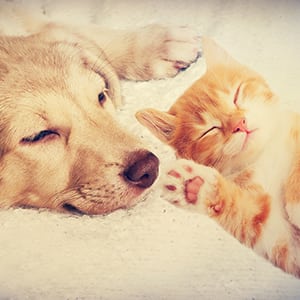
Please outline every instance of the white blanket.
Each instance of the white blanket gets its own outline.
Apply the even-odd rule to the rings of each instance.
[[[169,300],[202,299],[300,299],[300,280],[282,272],[241,244],[211,220],[204,216],[177,209],[161,199],[158,185],[154,187],[146,200],[129,211],[119,211],[107,216],[87,217],[75,217],[43,211],[16,209],[0,212],[0,299],[113,299],[117,300],[142,299],[165,299]],[[91,4],[91,20],[96,23],[119,28],[134,27],[156,22],[173,25],[188,25],[197,29],[200,33],[213,37],[235,57],[264,75],[273,89],[281,97],[283,105],[300,111],[300,58],[300,2],[296,0],[275,1],[265,0],[250,1],[236,0],[231,1],[163,0],[128,0],[100,1]],[[125,104],[118,112],[121,122],[145,141],[159,157],[163,167],[174,157],[172,150],[164,146],[135,120],[134,112],[140,108],[153,107],[166,110],[175,100],[203,71],[202,59],[174,79],[146,82],[122,82]],[[87,15],[89,3],[82,1],[85,6],[84,10],[78,8],[76,1],[69,1],[69,16],[80,22],[83,15]],[[50,5],[46,7],[47,14],[55,14]],[[59,8],[59,13],[62,17],[66,11]]]

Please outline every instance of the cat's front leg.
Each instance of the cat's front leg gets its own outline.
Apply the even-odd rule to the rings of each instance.
[[[162,192],[162,197],[176,206],[207,214],[210,216],[215,216],[221,213],[224,206],[224,200],[218,199],[217,194],[218,178],[220,175],[217,170],[206,166],[197,164],[192,161],[181,159],[175,162],[172,168],[168,170],[162,180],[163,189]]]
[[[181,159],[172,163],[172,167],[167,170],[161,178],[162,184],[162,198],[177,206],[208,215],[221,225],[225,229],[246,245],[253,247],[259,238],[270,212],[270,197],[264,192],[260,186],[254,183],[249,185],[245,188],[240,186],[235,182],[222,176],[217,170],[206,166],[197,164],[192,161]]]

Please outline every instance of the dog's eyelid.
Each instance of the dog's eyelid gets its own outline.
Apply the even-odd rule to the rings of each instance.
[[[54,130],[43,130],[39,132],[30,136],[22,138],[20,142],[22,144],[31,144],[36,143],[43,140],[47,137],[54,136],[60,136],[58,132]]]

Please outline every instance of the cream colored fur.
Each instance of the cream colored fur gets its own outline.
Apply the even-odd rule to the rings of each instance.
[[[120,127],[114,117],[114,107],[122,104],[119,79],[145,80],[163,78],[175,75],[198,57],[198,37],[193,30],[183,27],[168,28],[160,25],[150,25],[133,31],[107,29],[92,25],[74,26],[50,22],[41,14],[35,14],[17,6],[1,3],[0,18],[0,119],[1,138],[0,143],[0,207],[5,208],[16,206],[34,207],[93,214],[105,213],[135,204],[156,179],[158,170],[158,159],[124,128]]]

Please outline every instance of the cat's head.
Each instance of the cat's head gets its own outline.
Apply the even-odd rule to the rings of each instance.
[[[137,119],[162,141],[173,147],[176,151],[178,157],[194,160],[199,163],[216,167],[221,171],[235,164],[246,163],[254,159],[259,152],[263,150],[264,145],[269,139],[272,128],[272,118],[274,117],[275,97],[262,77],[255,72],[242,65],[229,56],[227,52],[210,39],[203,38],[203,49],[207,67],[206,73],[189,88],[174,104],[167,113],[151,109],[144,109],[136,114]]]

